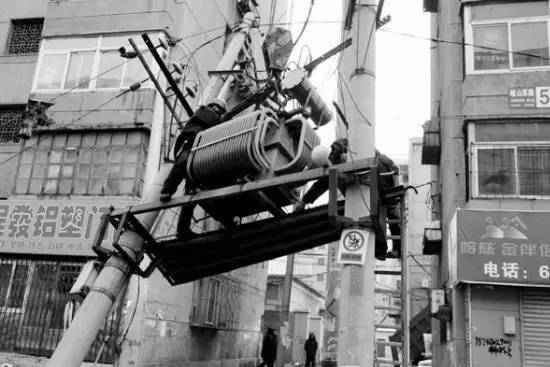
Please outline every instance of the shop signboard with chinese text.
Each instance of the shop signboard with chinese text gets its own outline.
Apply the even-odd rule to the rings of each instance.
[[[100,202],[93,200],[7,200],[0,202],[0,253],[16,253],[84,256],[93,256],[92,243],[101,218],[101,214],[108,212],[111,205],[118,209],[132,204],[128,201],[110,202]],[[102,245],[111,246],[113,230],[110,225]]]
[[[458,281],[473,282],[530,284],[537,285],[550,285],[550,213],[546,212],[526,211],[458,210],[456,221],[456,272]]]

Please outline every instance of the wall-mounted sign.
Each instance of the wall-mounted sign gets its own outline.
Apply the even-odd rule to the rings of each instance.
[[[338,263],[343,264],[348,264],[363,265],[365,261],[369,233],[365,230],[353,229],[347,229],[342,232],[338,252]]]
[[[119,208],[128,206],[132,203],[128,201],[112,202],[100,202],[96,199],[87,201],[63,200],[12,200],[0,201],[0,253],[21,253],[90,256],[94,255],[91,246],[100,221],[101,214],[108,212],[110,205]],[[111,244],[112,240],[113,229],[109,227],[103,245]]]
[[[522,211],[467,210],[459,209],[456,214],[456,246],[453,250],[456,257],[456,281],[496,283],[539,284],[550,285],[550,238],[547,233],[550,226],[550,212]]]
[[[520,87],[510,88],[508,94],[509,102],[509,106],[511,109],[532,108],[550,108],[550,86],[539,86],[535,87]]]

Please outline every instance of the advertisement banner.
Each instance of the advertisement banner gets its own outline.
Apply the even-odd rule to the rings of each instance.
[[[134,203],[129,201],[107,202],[102,202],[96,199],[92,200],[12,200],[0,201],[0,253],[17,253],[85,256],[95,256],[91,248],[95,233],[98,228],[102,214],[108,212],[111,205],[117,208],[122,208]],[[111,246],[113,229],[110,225],[103,241],[104,246]]]
[[[458,210],[456,224],[457,233],[456,242],[457,281],[495,283],[510,283],[540,285],[550,285],[550,213],[546,212],[526,211],[478,210]]]

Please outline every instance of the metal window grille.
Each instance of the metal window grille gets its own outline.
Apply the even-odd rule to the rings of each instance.
[[[475,145],[472,150],[471,173],[474,197],[492,198],[511,197],[550,197],[550,145],[530,144],[507,144],[505,145]]]
[[[238,325],[241,302],[243,292],[238,280],[221,275],[199,280],[195,283],[193,306],[193,311],[191,317],[191,325],[221,329],[235,329]]]
[[[50,357],[61,339],[62,335],[78,306],[76,300],[70,299],[69,292],[84,263],[75,261],[58,261],[34,260],[19,258],[0,258],[0,352],[14,352],[37,356]],[[97,361],[103,363],[113,363],[116,357],[121,313],[120,302],[114,308],[104,326],[100,331],[88,353],[86,361]]]
[[[0,143],[18,143],[20,139],[18,136],[19,131],[22,126],[23,121],[23,117],[24,107],[12,107],[8,108],[0,108]]]
[[[43,134],[25,141],[27,146],[33,149],[25,149],[21,157],[15,184],[15,194],[67,194],[90,195],[138,195],[142,182],[147,139],[143,131],[118,131],[116,132],[98,132]]]
[[[19,20],[12,20],[11,32],[10,36],[8,52],[10,54],[21,54],[38,53],[41,37],[43,25],[43,19],[21,19]]]

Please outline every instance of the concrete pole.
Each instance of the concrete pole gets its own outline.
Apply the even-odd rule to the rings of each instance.
[[[374,156],[375,78],[375,19],[377,2],[373,0],[357,1],[350,34],[353,38],[353,45],[345,50],[338,70],[340,75],[339,86],[342,90],[344,111],[349,123],[349,133],[350,155],[353,160]],[[339,332],[337,354],[338,366],[372,367],[374,362],[374,323],[375,315],[374,302],[375,298],[374,289],[375,283],[374,234],[371,230],[367,243],[367,253],[365,266],[344,265],[342,270],[341,291],[338,314],[338,328]],[[369,215],[370,195],[368,187],[357,184],[346,189],[346,216],[356,219]],[[343,2],[343,14],[348,9],[348,0]],[[338,132],[342,136],[342,130]]]
[[[129,280],[131,270],[129,264],[119,256],[111,256],[108,260],[72,322],[48,363],[48,367],[79,367],[84,359],[98,332],[103,325],[117,297]],[[232,68],[244,43],[247,34],[255,19],[255,15],[250,13],[245,15],[241,27],[241,32],[235,35],[226,52],[218,64],[216,70],[227,70]],[[151,184],[144,189],[143,203],[158,201],[163,183],[170,170],[170,165],[165,165],[160,170]],[[120,237],[119,243],[133,259],[137,259],[142,252],[143,240],[137,233],[127,230]],[[208,85],[203,95],[203,101],[209,101],[217,96],[223,85],[223,81],[220,76],[213,76],[209,81]],[[139,215],[139,220],[146,229],[151,229],[160,211],[154,211]]]
[[[74,319],[48,363],[48,367],[77,367],[81,365],[100,328],[103,326],[115,300],[129,280],[130,268],[127,262],[118,256],[111,256],[106,263],[89,293],[80,307]],[[135,257],[142,251],[143,239],[133,231],[125,231],[121,236],[119,243],[127,252]],[[167,165],[161,169],[149,191],[144,193],[143,202],[150,202],[158,200],[163,182],[171,167]],[[145,228],[151,228],[159,212],[150,212],[140,215],[140,220]]]
[[[286,321],[290,326],[290,304],[292,292],[292,288],[294,273],[295,254],[289,254],[286,259],[286,269],[283,287],[282,304],[281,311],[279,315],[279,331]],[[278,338],[276,367],[282,367],[287,361],[287,357],[291,355],[289,352],[292,348],[292,344],[287,348],[283,348],[280,332]]]
[[[254,24],[256,17],[254,13],[246,13],[244,16],[240,26],[240,31],[234,34],[232,39],[217,66],[215,71],[223,71],[232,70],[251,28]],[[213,100],[212,99],[216,98],[223,86],[226,75],[213,75],[209,80],[207,85],[203,94],[202,103],[206,105]]]

